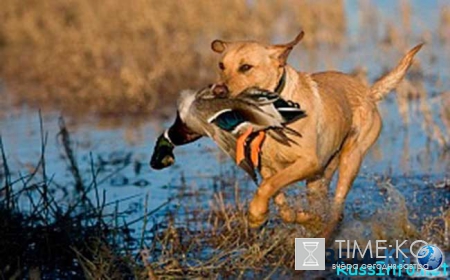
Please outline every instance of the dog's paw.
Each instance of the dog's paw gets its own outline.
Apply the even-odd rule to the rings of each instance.
[[[266,224],[267,220],[267,214],[263,215],[256,216],[249,213],[248,216],[248,221],[249,227],[253,229],[257,229],[261,227]]]
[[[267,219],[260,224],[259,225],[251,223],[249,218],[248,221],[248,226],[249,232],[253,233],[251,234],[256,234],[256,236],[260,236],[263,231],[264,233],[264,229],[265,231],[267,225],[269,225],[269,219]]]
[[[279,207],[279,215],[283,222],[288,223],[295,223],[296,221],[296,214],[294,210],[287,206],[282,206],[284,207]]]
[[[269,213],[268,206],[268,202],[260,199],[256,196],[255,197],[251,202],[249,206],[248,217],[248,222],[250,227],[253,228],[257,228],[264,224],[267,220],[268,214]]]

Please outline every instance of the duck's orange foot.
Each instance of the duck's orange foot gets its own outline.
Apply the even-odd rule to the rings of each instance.
[[[245,158],[245,147],[246,141],[250,134],[252,133],[253,129],[250,125],[245,132],[240,136],[238,138],[236,142],[236,155],[235,159],[237,164],[239,165]]]
[[[264,131],[260,131],[256,137],[251,141],[250,148],[250,153],[251,161],[254,167],[258,167],[259,163],[259,158],[262,142],[264,141],[265,137],[265,133]]]

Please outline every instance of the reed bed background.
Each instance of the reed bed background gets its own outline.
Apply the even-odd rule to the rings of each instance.
[[[299,29],[304,29],[307,35],[301,45],[302,51],[306,51],[311,59],[317,56],[316,50],[324,46],[340,49],[349,47],[347,24],[349,17],[345,1],[320,0],[244,1],[237,0],[216,2],[204,0],[189,2],[149,0],[136,0],[129,2],[114,0],[108,1],[70,0],[66,1],[4,0],[0,8],[1,23],[0,28],[0,81],[3,86],[2,101],[8,100],[14,104],[29,104],[38,108],[48,108],[80,115],[91,113],[104,116],[145,115],[152,113],[161,113],[166,106],[175,104],[178,93],[185,88],[198,88],[215,81],[217,56],[209,49],[209,43],[215,38],[232,39],[253,39],[268,42],[280,42],[291,39]],[[359,44],[370,41],[381,47],[392,48],[403,52],[411,46],[413,12],[408,1],[398,1],[399,22],[386,22],[371,1],[359,1],[357,15],[360,31]],[[440,10],[438,28],[434,31],[426,30],[414,40],[432,41],[435,35],[444,46],[450,42],[450,6],[445,6]],[[424,88],[415,89],[403,83],[398,90],[399,110],[404,117],[410,99],[418,96],[427,97]],[[441,143],[448,142],[445,133],[428,131]],[[358,70],[366,70],[367,65],[353,65]],[[363,78],[370,84],[375,77]],[[326,64],[333,64],[327,58],[323,58]]]
[[[273,42],[288,40],[301,28],[307,33],[300,48],[313,56],[322,47],[341,49],[349,48],[345,0],[217,1],[200,0],[192,1],[135,0],[128,2],[115,0],[103,1],[76,0],[56,1],[24,0],[2,0],[0,7],[0,119],[8,107],[3,101],[59,110],[66,113],[109,116],[154,115],[164,106],[174,104],[180,89],[200,87],[215,81],[216,56],[208,47],[213,39],[251,39]],[[47,135],[41,123],[41,154],[32,170],[12,170],[8,162],[8,148],[0,141],[0,279],[82,278],[97,279],[216,278],[221,277],[298,276],[292,273],[293,260],[292,237],[305,236],[298,227],[282,224],[275,218],[261,231],[248,229],[245,206],[247,195],[241,193],[238,179],[232,176],[213,173],[218,178],[210,184],[218,189],[209,208],[199,207],[185,182],[182,175],[177,210],[166,208],[164,204],[154,212],[149,212],[144,204],[143,216],[137,222],[142,223],[142,233],[134,232],[126,218],[128,213],[105,209],[125,202],[127,198],[116,201],[106,201],[99,187],[115,174],[101,174],[102,164],[90,157],[90,172],[83,172],[67,127],[61,119],[58,137],[62,152],[61,156],[70,172],[69,183],[56,182],[46,164]],[[419,62],[413,66],[407,78],[399,85],[395,98],[404,129],[416,121],[409,118],[420,116],[424,133],[439,146],[439,153],[448,151],[450,140],[450,94],[442,80],[434,80]],[[389,221],[398,231],[387,232],[378,223],[371,223],[374,238],[391,240],[400,237],[430,240],[449,251],[450,212],[447,208],[434,211],[415,229],[408,219],[412,216],[406,209],[405,201],[392,187],[389,178],[371,178],[380,189],[390,194],[385,198],[395,203],[399,215]],[[401,53],[411,46],[413,13],[409,1],[398,1],[399,22],[384,22],[371,1],[360,1],[358,18],[361,36],[358,42],[371,41],[382,50],[394,49]],[[450,40],[450,9],[448,5],[440,10],[438,29],[419,34],[420,39],[431,41],[435,35],[443,49],[448,48]],[[362,65],[356,65],[354,74],[366,83],[370,83],[373,78]],[[439,174],[443,179],[438,187],[430,184],[429,188],[449,189],[447,175]],[[380,221],[393,216],[389,212],[375,217]],[[431,62],[438,60],[435,53],[427,52]],[[376,29],[380,22],[383,30]],[[435,92],[427,91],[429,85]]]
[[[63,1],[3,0],[0,9],[1,22],[0,29],[0,77],[16,103],[26,102],[42,107],[50,107],[77,112],[89,111],[104,114],[115,114],[119,113],[140,114],[152,112],[156,107],[173,102],[179,91],[186,88],[196,88],[213,82],[215,78],[215,56],[209,48],[210,42],[216,38],[243,39],[251,38],[269,42],[275,38],[282,39],[291,37],[302,28],[308,33],[304,45],[311,48],[319,43],[339,45],[345,36],[346,28],[344,1],[311,1],[307,0],[257,1],[181,1],[136,0],[129,2],[115,0],[107,1],[73,0]]]

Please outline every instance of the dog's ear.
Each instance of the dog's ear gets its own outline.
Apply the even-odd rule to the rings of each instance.
[[[304,31],[301,31],[296,37],[294,40],[286,44],[283,44],[271,46],[277,59],[278,59],[283,66],[286,64],[288,57],[294,46],[298,44],[302,39],[304,36]]]
[[[225,51],[227,47],[227,43],[221,40],[214,40],[211,44],[211,48],[214,52],[221,53]]]

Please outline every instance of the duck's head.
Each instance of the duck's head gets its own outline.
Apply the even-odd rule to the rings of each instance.
[[[202,136],[192,131],[184,122],[181,117],[181,112],[178,110],[176,118],[174,122],[171,127],[158,137],[150,163],[150,166],[154,169],[160,170],[170,166],[174,164],[175,158],[173,152],[175,146],[183,145],[196,140]]]

